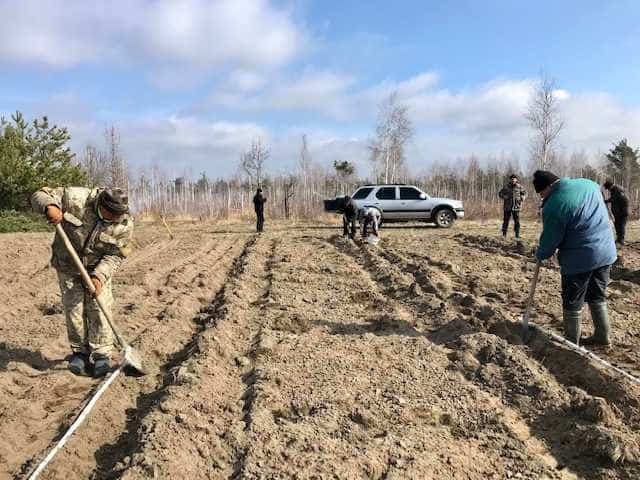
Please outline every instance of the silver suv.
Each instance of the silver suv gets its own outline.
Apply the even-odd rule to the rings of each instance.
[[[372,207],[379,210],[383,222],[404,221],[424,221],[435,224],[439,227],[450,228],[456,220],[464,217],[464,209],[461,201],[452,199],[431,197],[417,187],[411,185],[397,184],[378,184],[360,186],[351,196],[360,211],[363,207]]]

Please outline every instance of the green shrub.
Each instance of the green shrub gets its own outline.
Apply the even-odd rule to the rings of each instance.
[[[21,232],[34,232],[53,231],[53,227],[47,223],[45,216],[29,212],[20,212],[13,210],[0,210],[0,233]]]

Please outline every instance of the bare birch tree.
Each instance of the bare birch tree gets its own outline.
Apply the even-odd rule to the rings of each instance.
[[[555,82],[542,74],[529,101],[525,117],[534,133],[531,139],[531,154],[537,168],[547,170],[555,153],[558,138],[565,125],[564,120],[559,110],[559,101],[556,91]]]
[[[263,182],[264,178],[265,163],[268,159],[270,155],[269,149],[263,146],[260,138],[253,140],[250,149],[241,156],[241,168],[246,173],[249,178],[251,185],[261,186]]]
[[[109,177],[109,170],[104,153],[92,145],[87,145],[80,160],[80,164],[84,171],[85,171],[91,187],[101,186],[106,184]]]
[[[289,219],[291,215],[291,201],[295,194],[296,185],[298,182],[298,178],[292,174],[288,174],[283,180],[282,184],[283,190],[284,208],[285,218]]]
[[[376,128],[376,138],[370,142],[369,149],[371,153],[371,160],[374,165],[374,174],[377,179],[379,171],[383,183],[394,183],[401,173],[401,168],[405,160],[405,146],[414,133],[411,121],[408,116],[408,107],[398,103],[396,91],[380,104]]]
[[[107,170],[107,185],[110,187],[116,187],[128,190],[128,176],[126,163],[122,154],[121,148],[120,133],[113,125],[105,129],[106,158]]]
[[[312,193],[309,185],[312,166],[312,158],[308,146],[307,136],[305,133],[302,137],[302,144],[299,159],[299,166],[301,181],[301,197],[303,209],[303,214],[306,215],[309,211],[309,207],[311,203],[311,197]]]

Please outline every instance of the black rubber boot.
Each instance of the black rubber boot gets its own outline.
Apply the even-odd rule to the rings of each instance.
[[[94,362],[93,371],[93,375],[96,379],[104,376],[110,371],[111,367],[109,358],[107,356],[99,354],[94,354],[93,357]]]
[[[611,345],[610,336],[610,325],[608,315],[607,303],[601,303],[589,304],[590,311],[594,325],[594,334],[591,336],[581,340],[583,345],[594,345],[609,346]]]
[[[83,376],[87,375],[87,371],[86,369],[88,362],[88,356],[82,353],[74,352],[71,357],[68,363],[68,368],[73,374]]]
[[[563,310],[564,330],[564,335],[566,339],[573,343],[577,345],[579,344],[581,325],[581,311],[577,311]]]

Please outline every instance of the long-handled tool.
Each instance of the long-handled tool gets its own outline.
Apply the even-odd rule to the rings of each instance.
[[[126,341],[121,334],[117,326],[112,319],[109,311],[104,305],[102,301],[96,294],[95,288],[90,278],[72,243],[70,241],[61,224],[56,224],[56,230],[62,239],[68,252],[72,258],[78,270],[82,277],[86,287],[94,297],[100,309],[104,315],[118,342],[122,349],[121,353],[123,358],[123,365],[130,367],[138,373],[144,375],[145,373],[140,356]]]
[[[522,318],[521,333],[521,337],[526,341],[529,329],[529,320],[530,312],[538,280],[541,263],[539,260],[537,260],[530,286],[529,294],[528,296],[524,314]]]

